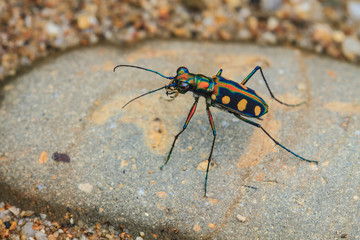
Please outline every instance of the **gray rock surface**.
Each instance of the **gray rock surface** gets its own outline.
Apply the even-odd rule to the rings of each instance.
[[[360,136],[360,69],[353,65],[301,53],[297,50],[236,44],[149,41],[124,49],[111,46],[101,46],[71,51],[52,59],[48,59],[6,84],[0,94],[0,199],[16,201],[18,206],[32,207],[51,216],[61,218],[69,211],[76,221],[81,220],[87,222],[106,221],[126,227],[133,233],[145,232],[144,238],[174,239],[329,239],[347,236],[352,239],[360,238],[359,202]],[[257,91],[269,103],[269,113],[263,117],[262,126],[284,145],[302,156],[319,161],[319,166],[303,162],[275,145],[264,133],[220,110],[212,110],[218,136],[213,154],[214,165],[209,173],[208,198],[203,198],[205,172],[204,167],[210,149],[212,137],[203,99],[199,104],[197,112],[175,147],[172,157],[162,172],[159,168],[164,162],[174,136],[182,127],[193,101],[191,94],[182,95],[170,102],[164,92],[158,92],[138,100],[122,109],[123,104],[137,95],[162,86],[169,81],[157,75],[136,69],[123,68],[113,73],[112,68],[118,64],[132,64],[154,69],[168,76],[174,76],[177,68],[184,65],[192,72],[212,76],[222,67],[224,76],[239,82],[258,65],[263,67],[264,73],[275,96],[289,103],[296,103],[306,99],[307,104],[294,108],[283,106],[270,98],[259,73],[246,84]],[[55,152],[68,154],[70,162],[55,162],[51,157]]]

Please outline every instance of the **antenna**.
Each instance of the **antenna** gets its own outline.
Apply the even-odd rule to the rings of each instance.
[[[160,90],[166,88],[171,87],[176,85],[174,84],[169,84],[171,85],[166,85],[163,87],[153,90],[138,96],[127,102],[122,108],[126,108],[124,107],[126,106],[130,103],[144,96]]]
[[[174,77],[169,77],[165,76],[162,74],[156,71],[149,69],[133,65],[117,65],[113,70],[115,73],[116,68],[121,67],[129,67],[141,69],[147,71],[152,72],[161,76],[164,78],[169,79],[174,79]]]

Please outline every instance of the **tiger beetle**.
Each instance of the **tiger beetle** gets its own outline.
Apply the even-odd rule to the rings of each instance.
[[[142,97],[160,90],[165,89],[167,95],[174,98],[180,94],[184,94],[188,92],[193,92],[195,100],[192,106],[182,129],[175,137],[168,155],[165,162],[160,168],[162,170],[169,160],[177,139],[184,132],[195,112],[200,96],[204,97],[206,101],[206,109],[213,136],[213,139],[209,156],[208,161],[205,179],[205,191],[204,196],[206,198],[208,174],[213,152],[215,140],[217,135],[212,115],[210,111],[210,107],[215,107],[232,114],[237,118],[260,129],[276,144],[301,160],[308,162],[318,163],[318,161],[307,159],[295,153],[281,144],[270,135],[260,124],[246,118],[254,118],[262,121],[261,117],[268,112],[268,105],[255,91],[245,85],[255,73],[259,70],[270,94],[272,98],[281,104],[291,107],[299,106],[305,102],[294,104],[287,104],[277,99],[271,91],[266,79],[260,66],[258,66],[239,84],[222,76],[222,69],[219,70],[216,75],[212,77],[208,77],[201,74],[196,74],[190,73],[186,67],[181,67],[177,69],[177,73],[175,77],[168,77],[154,70],[132,65],[117,65],[113,71],[120,67],[128,67],[135,68],[155,73],[164,78],[171,80],[169,84],[162,87],[143,94],[131,100],[124,105],[123,108],[133,101]]]

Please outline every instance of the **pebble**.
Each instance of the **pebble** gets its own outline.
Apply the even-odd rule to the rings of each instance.
[[[46,32],[51,36],[57,36],[59,35],[61,30],[60,31],[60,27],[56,24],[52,22],[48,22],[45,27]]]
[[[81,16],[78,16],[77,20],[77,24],[80,29],[83,30],[90,27],[90,22],[88,16],[84,15],[79,15]]]
[[[312,36],[314,41],[319,42],[323,45],[322,46],[329,44],[332,40],[332,31],[331,27],[327,24],[321,23],[317,23],[319,24],[315,24],[313,28],[314,28]]]
[[[341,43],[343,42],[345,38],[345,34],[341,31],[335,30],[337,31],[333,31],[332,36],[333,41],[336,43]]]
[[[268,21],[267,22],[267,29],[271,31],[273,31],[279,26],[279,22],[277,18],[275,17],[269,17]]]
[[[250,40],[252,36],[251,37],[251,32],[247,29],[240,29],[240,31],[238,33],[238,38],[241,40]]]
[[[42,231],[38,231],[35,235],[36,240],[48,240],[48,239],[47,235],[43,232]]]
[[[347,1],[347,9],[350,16],[352,18],[358,21],[360,21],[360,2],[358,1]]]
[[[29,217],[33,215],[34,213],[34,211],[28,210],[24,211],[21,211],[20,216],[23,217]]]
[[[238,221],[243,222],[247,221],[246,220],[246,217],[245,217],[241,215],[237,215],[236,217]]]
[[[221,124],[224,128],[227,128],[229,125],[230,124],[226,121],[222,121]]]
[[[268,32],[263,33],[259,41],[259,42],[263,43],[263,42],[267,44],[274,45],[277,43],[277,39],[275,34],[271,32],[267,31]]]
[[[34,223],[30,222],[28,222],[22,227],[21,234],[26,236],[27,238],[35,236],[36,231],[33,228]]]
[[[348,60],[353,61],[360,57],[360,41],[353,37],[346,37],[342,45],[342,49],[345,56]]]
[[[279,9],[280,8],[283,1],[281,0],[269,0],[265,1],[261,1],[261,6],[263,10],[268,11],[275,11]]]
[[[81,183],[83,184],[79,184],[78,187],[80,190],[86,193],[91,193],[93,189],[93,185],[92,185],[88,183]]]
[[[20,214],[20,209],[17,208],[12,206],[12,208],[11,206],[8,210],[14,214],[16,216]]]

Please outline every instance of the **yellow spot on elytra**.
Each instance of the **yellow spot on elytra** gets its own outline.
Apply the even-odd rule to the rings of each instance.
[[[211,98],[214,102],[216,100],[216,96],[217,95],[213,94],[212,93]]]
[[[245,99],[243,99],[239,101],[237,105],[238,110],[241,111],[245,110],[247,105],[247,100]]]
[[[260,114],[261,110],[262,109],[258,106],[257,105],[254,109],[255,116],[258,116]]]
[[[230,101],[230,97],[226,96],[225,95],[222,99],[222,103],[224,104],[228,104]]]

